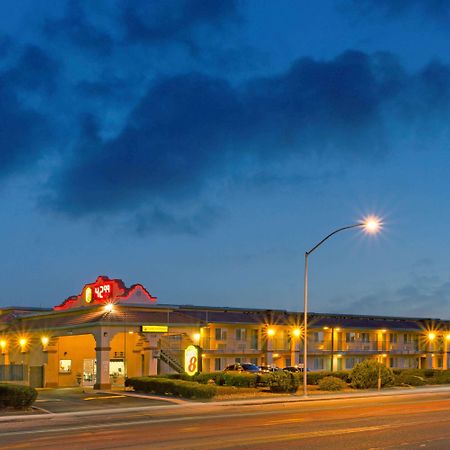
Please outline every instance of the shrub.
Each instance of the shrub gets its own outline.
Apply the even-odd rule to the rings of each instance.
[[[421,386],[425,384],[424,378],[410,373],[405,372],[401,372],[397,375],[395,375],[395,384],[398,385]]]
[[[320,390],[329,391],[339,391],[346,388],[348,386],[346,382],[339,378],[332,376],[328,376],[321,379],[318,384]]]
[[[336,377],[341,379],[347,383],[351,382],[350,381],[350,371],[338,371],[334,372],[328,371],[322,371],[318,372],[307,372],[307,381],[309,385],[318,385],[321,379],[330,376]],[[300,376],[303,377],[303,375],[301,372]]]
[[[5,408],[9,407],[16,408],[22,408],[29,407],[33,404],[36,399],[37,395],[36,389],[26,386],[17,385],[9,384],[0,384],[0,408]]]
[[[162,395],[173,395],[193,399],[211,399],[216,393],[216,386],[212,385],[206,385],[188,381],[157,377],[138,377],[134,378],[128,378],[125,382],[126,387],[133,387],[133,390]]]
[[[296,392],[300,384],[300,377],[296,374],[291,372],[285,371],[277,371],[268,374],[263,377],[262,381],[270,388],[271,392]]]
[[[351,385],[356,388],[360,389],[375,388],[378,386],[378,378],[381,377],[381,387],[392,385],[394,382],[394,375],[391,369],[372,359],[368,359],[358,364],[351,370]]]

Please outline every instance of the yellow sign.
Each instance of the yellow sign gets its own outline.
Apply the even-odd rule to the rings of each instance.
[[[168,332],[168,326],[147,325],[146,325],[142,325],[142,332],[148,332],[163,333]]]
[[[199,351],[197,347],[193,345],[189,345],[185,350],[184,369],[187,374],[191,376],[195,374],[199,371]]]
[[[85,299],[86,303],[91,303],[92,299],[92,291],[91,287],[87,287],[85,291]]]

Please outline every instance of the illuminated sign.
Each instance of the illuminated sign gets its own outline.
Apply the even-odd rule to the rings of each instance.
[[[101,300],[110,298],[112,294],[111,284],[109,283],[107,284],[102,284],[94,287],[94,299],[101,299]]]
[[[85,291],[85,299],[86,303],[91,303],[92,301],[92,289],[91,287],[87,287]]]
[[[185,372],[190,376],[194,375],[199,372],[199,346],[190,345],[185,349],[184,368]]]
[[[152,332],[159,333],[163,333],[168,332],[168,326],[147,325],[146,325],[142,325],[141,330],[142,332],[146,332],[150,333]]]

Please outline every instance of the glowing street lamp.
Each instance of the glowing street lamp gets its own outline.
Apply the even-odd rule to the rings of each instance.
[[[303,375],[303,381],[304,395],[307,396],[307,345],[308,311],[308,256],[327,240],[334,235],[342,231],[354,228],[359,228],[369,234],[374,234],[380,231],[382,227],[382,223],[381,219],[375,216],[368,216],[362,221],[352,225],[347,226],[334,230],[308,251],[305,252],[304,288],[304,340]]]

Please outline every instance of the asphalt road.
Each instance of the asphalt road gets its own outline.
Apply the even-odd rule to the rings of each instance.
[[[186,449],[292,449],[296,448],[315,449],[446,449],[450,449],[450,392],[439,392],[394,396],[255,405],[190,404],[185,406],[159,406],[138,411],[116,409],[91,412],[87,415],[57,415],[50,417],[34,417],[28,420],[0,423],[0,449],[36,449]]]

